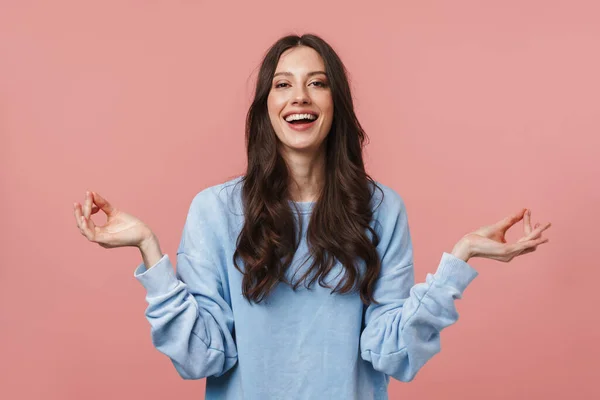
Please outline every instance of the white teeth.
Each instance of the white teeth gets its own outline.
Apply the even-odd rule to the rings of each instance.
[[[284,119],[288,122],[296,120],[305,119],[316,120],[317,116],[310,114],[292,114],[288,116]]]

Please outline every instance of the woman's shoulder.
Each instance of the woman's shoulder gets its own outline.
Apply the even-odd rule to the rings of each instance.
[[[200,191],[194,196],[190,209],[201,209],[205,212],[212,213],[218,213],[222,211],[227,211],[235,214],[239,213],[241,202],[242,176],[236,176],[219,183],[208,186]]]
[[[395,189],[374,179],[371,184],[371,204],[374,215],[379,216],[379,215],[396,214],[405,211],[405,204],[403,198]]]

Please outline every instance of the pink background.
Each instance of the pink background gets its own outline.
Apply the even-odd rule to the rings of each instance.
[[[367,168],[374,178],[396,189],[407,203],[414,244],[417,281],[436,269],[441,257],[463,234],[529,206],[534,222],[553,222],[544,235],[552,239],[535,252],[506,263],[477,258],[469,262],[481,273],[458,303],[460,321],[442,332],[442,352],[429,361],[410,385],[391,380],[390,399],[599,399],[600,317],[598,295],[600,108],[600,7],[595,1],[370,1],[352,5],[348,1],[254,2],[178,1],[4,1],[0,2],[0,172],[2,217],[0,279],[0,399],[126,399],[203,398],[205,381],[182,381],[168,359],[152,347],[143,288],[132,276],[141,258],[136,248],[106,250],[86,240],[76,228],[71,203],[82,200],[86,189],[98,191],[114,204],[146,221],[161,239],[162,251],[174,256],[190,201],[198,191],[243,172],[245,161],[243,130],[257,66],[267,48],[283,34],[316,32],[333,45],[350,71],[358,115],[372,141],[366,152]],[[522,222],[509,231],[508,240],[514,243],[522,234]]]

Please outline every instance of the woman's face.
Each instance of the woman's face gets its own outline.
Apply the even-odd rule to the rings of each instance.
[[[267,103],[270,120],[277,136],[286,152],[316,153],[330,131],[333,117],[333,101],[323,61],[319,54],[312,48],[304,46],[298,46],[287,50],[280,57],[273,79]]]

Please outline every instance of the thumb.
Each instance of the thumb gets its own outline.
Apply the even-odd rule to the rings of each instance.
[[[109,215],[114,212],[114,207],[105,199],[100,195],[97,193],[92,191],[93,201],[98,207],[108,215]]]
[[[527,210],[525,207],[518,212],[507,217],[506,217],[500,221],[496,224],[499,227],[504,231],[505,231],[523,218],[524,215]]]

